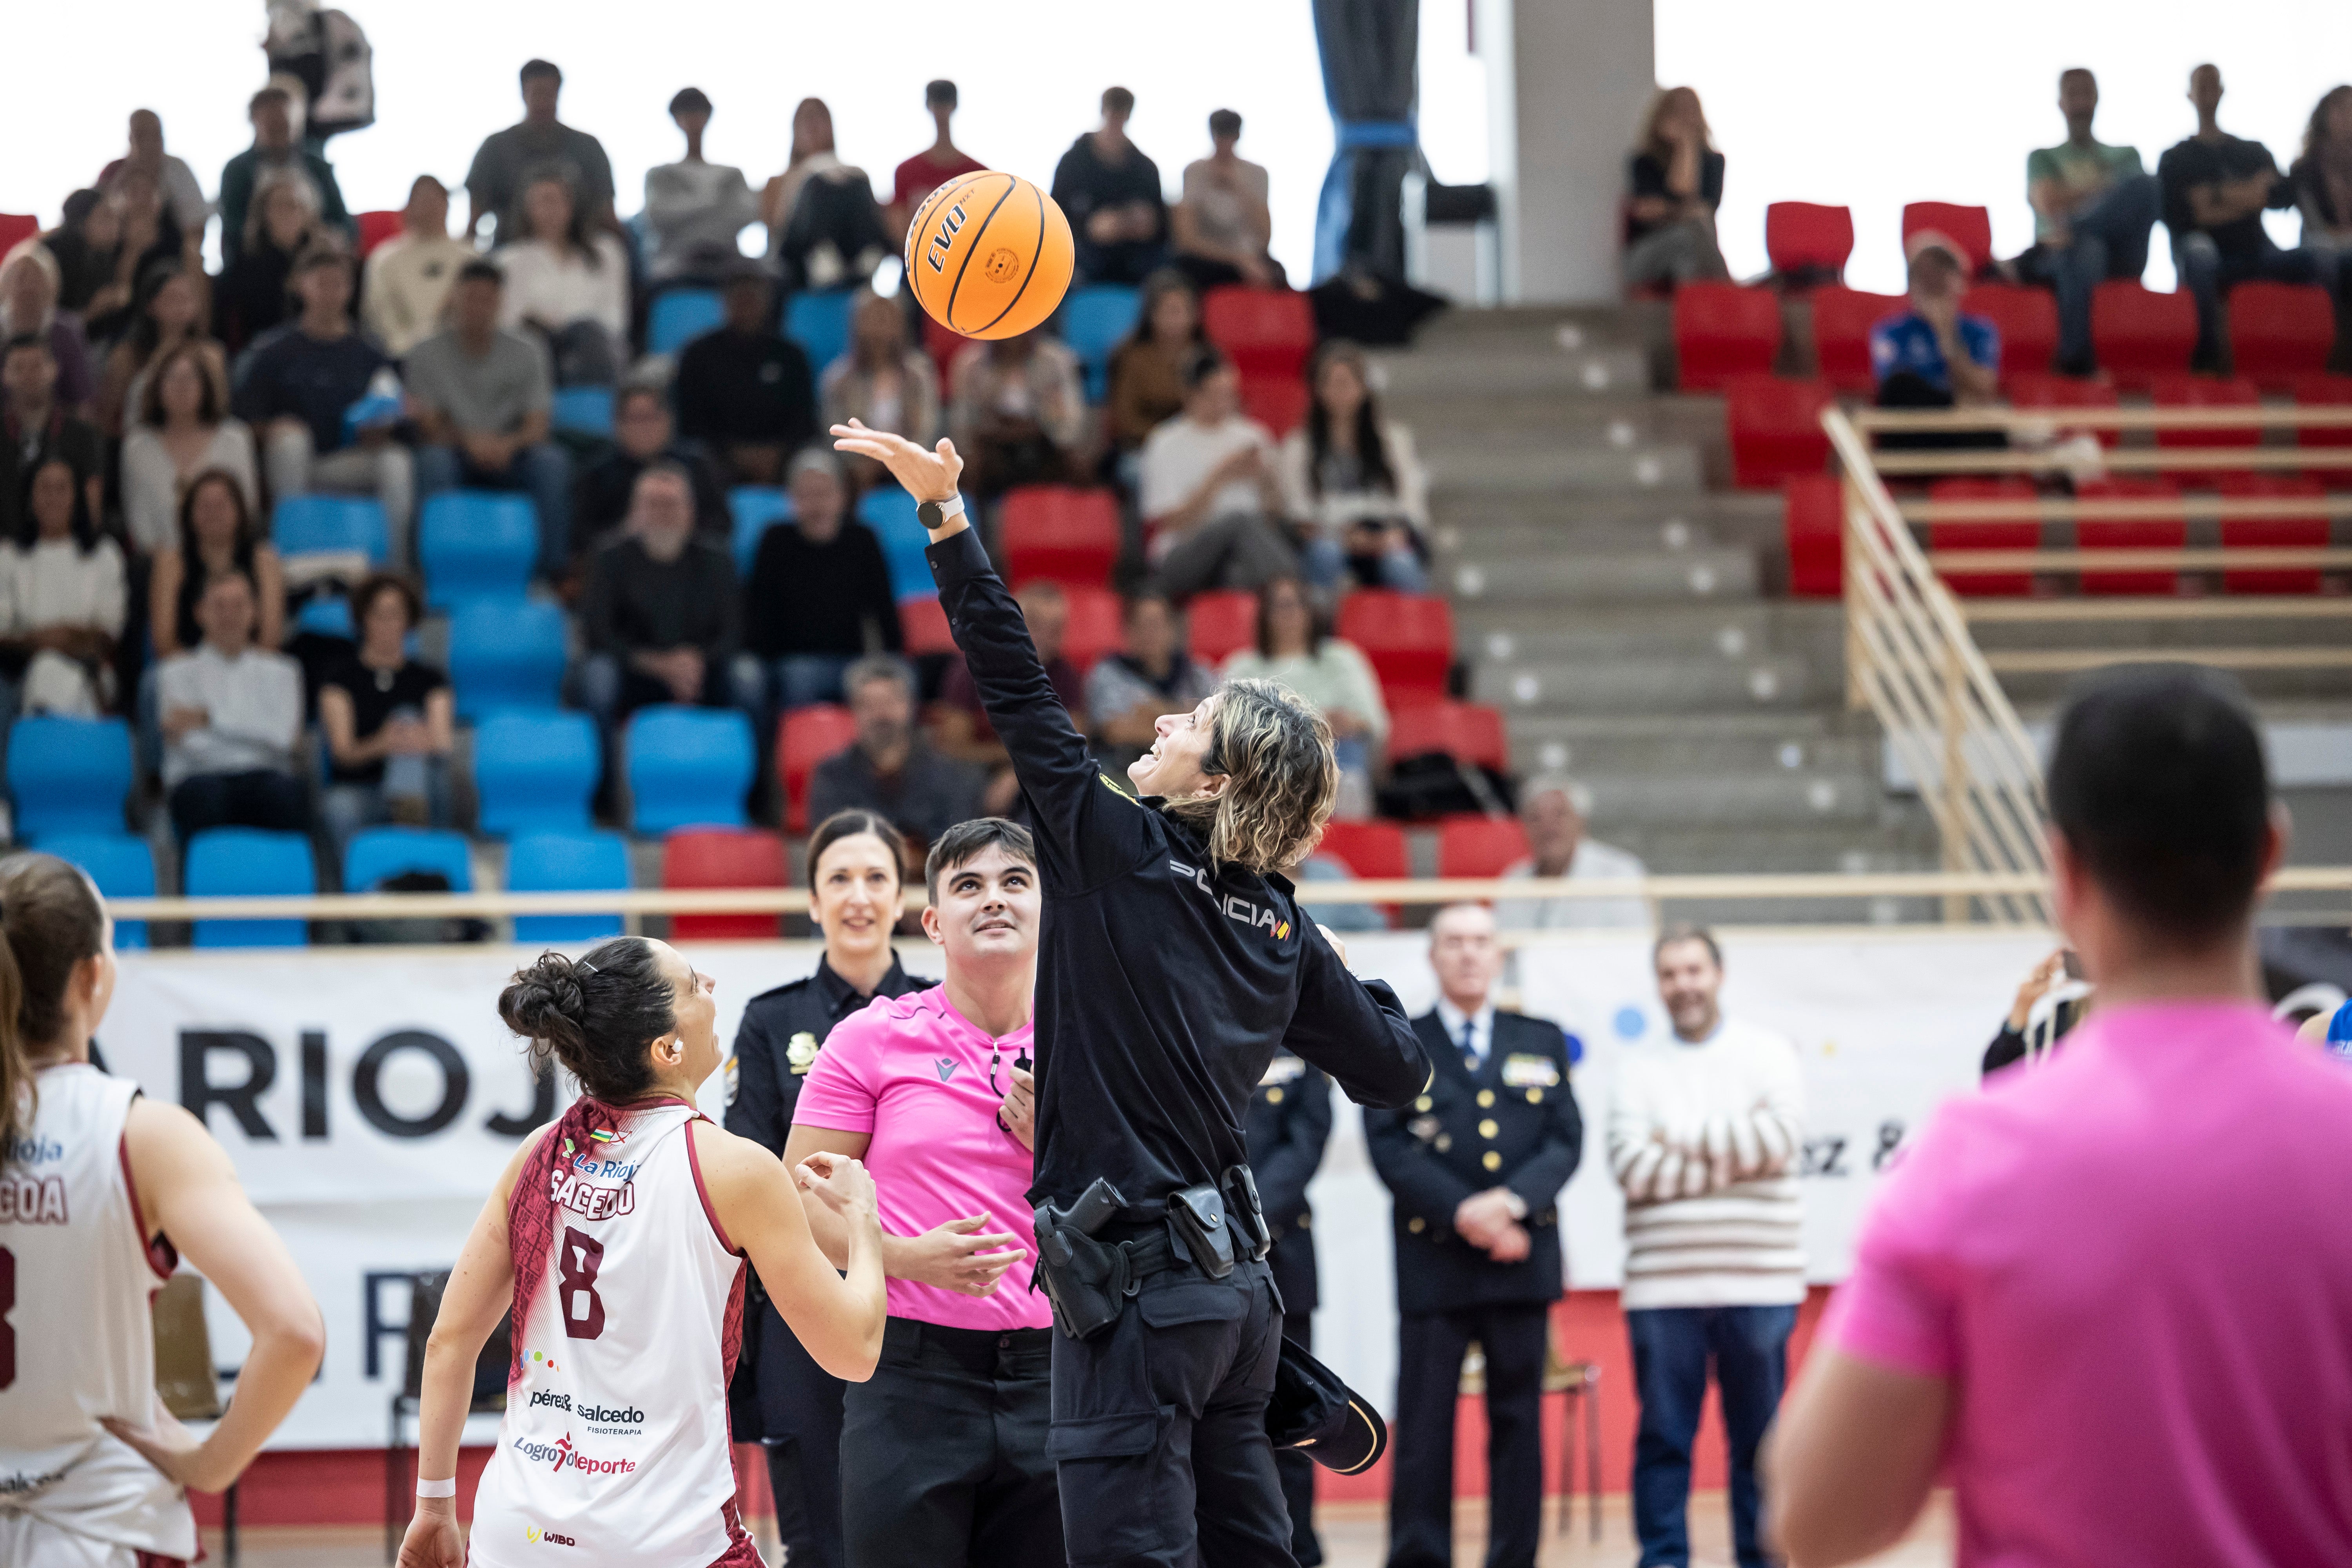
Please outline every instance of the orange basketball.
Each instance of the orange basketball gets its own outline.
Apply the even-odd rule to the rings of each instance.
[[[905,272],[916,299],[931,317],[959,334],[976,339],[1005,339],[1028,331],[1043,323],[1061,302],[1073,277],[1074,247],[1070,224],[1055,202],[1035,184],[1009,174],[989,171],[961,176],[937,189],[918,210],[906,240]]]

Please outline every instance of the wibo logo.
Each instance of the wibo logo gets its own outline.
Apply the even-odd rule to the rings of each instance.
[[[533,1543],[542,1542],[568,1547],[576,1547],[577,1543],[574,1539],[563,1534],[544,1531],[541,1527],[526,1525],[526,1540]]]
[[[1274,910],[1236,895],[1220,894],[1204,869],[1187,866],[1171,858],[1169,865],[1180,879],[1190,879],[1230,919],[1247,927],[1270,931],[1277,941],[1286,940],[1292,930],[1291,923]]]

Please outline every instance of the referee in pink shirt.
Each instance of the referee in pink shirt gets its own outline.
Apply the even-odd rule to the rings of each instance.
[[[2178,1564],[2233,1568],[2352,1564],[2352,1073],[2294,1039],[2267,1012],[2252,937],[2256,898],[2287,842],[2254,722],[2236,683],[2212,671],[2151,665],[2095,679],[2063,711],[2047,779],[2055,915],[2096,989],[2091,1013],[2047,1062],[2005,1072],[1942,1108],[1880,1193],[1770,1447],[1768,1520],[1794,1568],[1845,1563],[1886,1548],[1906,1532],[1940,1471],[1956,1491],[1960,1565]]]
[[[1048,1456],[1052,1318],[1048,1296],[1031,1289],[1034,1231],[1026,1192],[1033,1175],[1032,1011],[1042,899],[1033,839],[1020,826],[993,816],[964,822],[943,834],[929,854],[925,933],[944,951],[943,984],[872,1005],[835,1026],[801,1090],[783,1160],[793,1169],[815,1151],[852,1152],[874,1173],[881,1216],[889,1310],[880,1363],[872,1380],[848,1388],[840,1455],[847,1568],[1051,1568],[1066,1560],[1055,1465]],[[846,1227],[813,1196],[806,1201],[818,1245],[846,1258]]]

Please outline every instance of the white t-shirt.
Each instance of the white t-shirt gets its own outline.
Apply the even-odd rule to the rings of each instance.
[[[1253,446],[1258,447],[1271,473],[1277,452],[1268,431],[1256,422],[1238,415],[1213,426],[1202,425],[1183,414],[1156,426],[1145,442],[1140,457],[1139,505],[1145,519],[1160,519],[1183,506],[1204,479],[1231,454]],[[1207,521],[1230,512],[1261,512],[1260,489],[1255,481],[1241,479],[1222,488],[1202,519]],[[1161,558],[1182,533],[1162,528],[1153,539],[1152,558]]]
[[[627,258],[616,237],[601,232],[591,238],[598,253],[598,264],[593,270],[576,251],[534,240],[507,246],[497,257],[506,274],[499,326],[510,331],[518,330],[530,317],[557,328],[582,320],[593,320],[618,338],[627,331],[629,310],[629,274]]]
[[[271,769],[291,771],[292,752],[302,724],[302,685],[299,667],[288,656],[249,647],[232,661],[207,642],[193,652],[166,658],[157,671],[159,715],[182,706],[205,709],[209,722],[166,744],[163,772],[168,788],[197,773],[231,773]]]

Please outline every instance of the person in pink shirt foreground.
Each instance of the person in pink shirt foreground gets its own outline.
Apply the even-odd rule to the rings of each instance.
[[[813,1152],[855,1152],[876,1175],[889,1310],[876,1377],[848,1390],[841,1446],[844,1531],[849,1567],[1055,1568],[1066,1559],[1055,1464],[1048,1455],[1052,1322],[1049,1298],[1031,1288],[1034,1228],[1027,1192],[1033,1179],[1032,1007],[1042,903],[1034,843],[1026,829],[1002,818],[982,817],[950,827],[929,851],[924,932],[944,951],[943,984],[872,1005],[835,1027],[801,1091],[783,1159],[792,1169]],[[846,1244],[846,1229],[812,1194],[806,1202],[820,1247]]]
[[[1880,1193],[1769,1450],[1768,1510],[1781,1550],[1797,1568],[1849,1563],[1891,1545],[1910,1527],[1940,1472],[1956,1491],[1959,1564],[2271,1565],[2352,1564],[2352,1078],[2269,1017],[2252,937],[2257,893],[2287,844],[2253,720],[2235,682],[2212,671],[2147,666],[2112,673],[2085,686],[2063,713],[2047,780],[2056,921],[2096,986],[2090,1016],[2046,1063],[2003,1075],[1943,1108]]]

